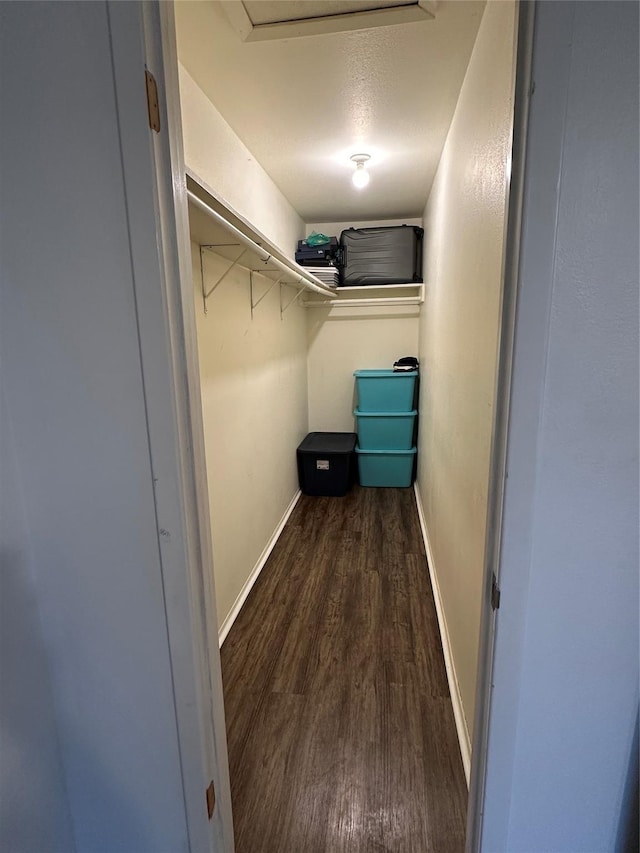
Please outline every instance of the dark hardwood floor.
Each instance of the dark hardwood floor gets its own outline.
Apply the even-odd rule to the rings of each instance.
[[[346,498],[301,498],[223,646],[222,661],[237,853],[427,853],[459,853],[463,850],[467,795],[423,544],[412,489],[355,489]]]

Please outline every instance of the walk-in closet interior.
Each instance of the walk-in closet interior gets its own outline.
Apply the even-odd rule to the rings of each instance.
[[[397,358],[415,355],[420,363],[416,485],[392,499],[390,492],[374,497],[361,488],[357,511],[371,510],[384,536],[385,511],[412,514],[409,525],[428,558],[421,583],[403,587],[402,596],[433,595],[446,668],[455,755],[468,784],[473,730],[501,302],[505,223],[512,139],[516,6],[511,0],[447,0],[407,3],[390,0],[343,0],[192,2],[181,0],[175,7],[181,109],[189,204],[192,264],[219,637],[222,645],[250,601],[266,559],[278,541],[299,497],[296,448],[309,432],[354,432],[354,370],[391,367]],[[343,228],[403,224],[424,227],[423,281],[391,286],[329,289],[293,262],[297,242],[313,232],[339,237]],[[368,153],[369,185],[362,189],[354,187],[352,155]],[[329,527],[340,534],[333,506],[343,498],[318,498]],[[308,520],[310,497],[295,522],[310,537],[318,522]],[[417,850],[398,836],[396,846],[343,848]],[[268,591],[274,609],[284,610],[277,584]],[[256,618],[265,618],[265,603],[256,608]],[[366,523],[355,538],[369,536]]]

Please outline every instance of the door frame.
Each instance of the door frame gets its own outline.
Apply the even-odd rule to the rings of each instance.
[[[493,594],[494,578],[499,591],[504,497],[507,468],[508,435],[518,294],[527,135],[530,103],[532,91],[532,63],[536,0],[519,0],[517,7],[511,169],[507,189],[507,212],[504,235],[503,278],[497,364],[495,405],[491,449],[480,630],[478,656],[470,784],[469,791],[465,853],[476,853],[481,847],[490,717],[493,688],[493,670],[496,630],[499,619],[499,606],[494,608]]]
[[[144,390],[164,593],[164,602],[189,850],[234,853],[234,840],[212,556],[193,294],[184,284],[191,279],[186,190],[184,175],[173,4],[148,0],[130,4],[107,0],[116,100],[119,125]],[[152,72],[158,87],[160,133],[150,129],[145,92],[145,70]],[[215,803],[210,816],[207,790],[213,781]]]
[[[218,639],[208,495],[191,262],[174,12],[173,4],[143,0],[146,59],[160,86],[161,120],[166,130],[153,138],[158,189],[156,208],[164,270],[164,285],[167,304],[167,333],[171,343],[173,372],[172,389],[181,438],[179,452],[185,519],[190,530],[191,624],[193,645],[200,668],[200,680],[207,695],[200,696],[201,718],[211,721],[210,731],[203,734],[205,742],[214,738],[210,748],[221,820],[220,846],[208,848],[233,853],[234,848],[224,709]],[[506,184],[507,208],[503,262],[503,286],[496,384],[496,399],[492,441],[477,686],[466,842],[466,853],[480,851],[489,724],[491,709],[493,655],[498,611],[492,610],[491,595],[493,574],[499,580],[501,533],[517,295],[526,138],[531,86],[531,63],[536,0],[519,0],[517,10],[511,171]]]

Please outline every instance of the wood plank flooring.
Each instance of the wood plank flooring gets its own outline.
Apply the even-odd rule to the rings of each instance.
[[[237,853],[459,853],[463,850],[467,795],[414,495],[412,489],[355,489],[344,498],[301,498],[223,646],[222,661]]]

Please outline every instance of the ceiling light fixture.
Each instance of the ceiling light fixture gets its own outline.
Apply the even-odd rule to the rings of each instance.
[[[371,156],[367,154],[354,154],[349,158],[356,164],[356,168],[353,173],[352,178],[353,183],[356,188],[361,189],[367,186],[370,180],[370,176],[368,172],[365,168],[365,163],[371,159]]]

